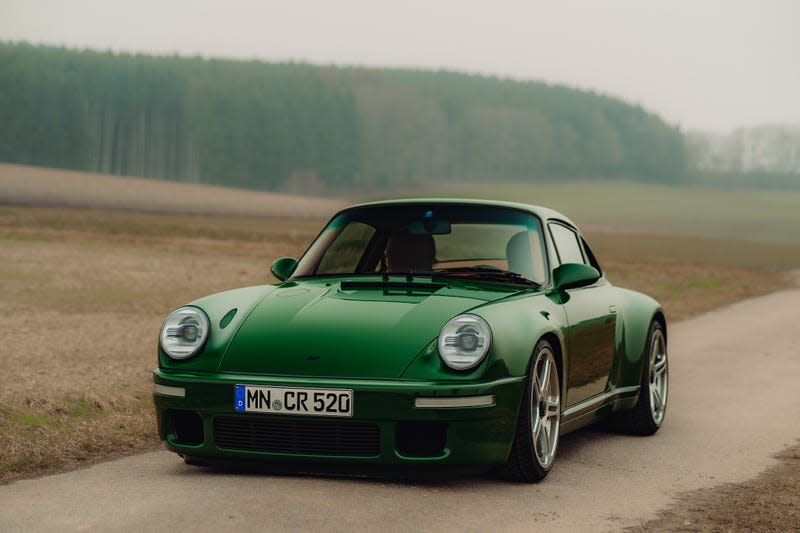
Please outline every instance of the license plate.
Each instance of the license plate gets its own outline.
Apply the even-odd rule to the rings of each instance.
[[[353,391],[340,389],[324,389],[290,388],[235,385],[235,393],[234,406],[236,412],[251,412],[275,414],[323,416],[340,417],[352,417],[353,403]]]

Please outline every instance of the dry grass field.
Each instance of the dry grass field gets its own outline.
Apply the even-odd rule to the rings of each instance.
[[[323,218],[331,215],[345,204],[342,200],[295,196],[269,192],[251,191],[204,185],[139,178],[112,176],[46,168],[6,164],[0,164],[0,204],[70,207],[101,209],[120,209],[159,213],[250,216],[292,218]]]
[[[266,267],[279,255],[300,254],[319,228],[320,222],[134,214],[129,212],[13,207],[0,207],[0,315],[5,319],[0,335],[0,481],[70,467],[98,458],[120,455],[155,446],[150,380],[158,331],[165,312],[203,294],[234,287],[271,281]]]
[[[410,196],[451,196],[475,198],[486,198],[544,205],[563,212],[584,228],[604,228],[615,231],[629,232],[632,227],[642,233],[664,235],[682,235],[739,240],[800,244],[800,190],[756,189],[690,186],[670,186],[628,181],[560,181],[556,182],[479,185],[475,184],[455,184],[435,190],[407,191]]]

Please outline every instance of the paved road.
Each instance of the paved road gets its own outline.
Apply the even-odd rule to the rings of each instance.
[[[641,438],[607,434],[592,429],[563,438],[556,467],[544,483],[527,486],[478,477],[462,477],[452,480],[416,480],[343,478],[273,472],[253,474],[208,471],[187,466],[174,454],[159,451],[101,464],[82,470],[0,486],[0,531],[59,531],[82,530],[121,531],[317,530],[325,531],[554,530],[615,530],[644,521],[669,503],[675,493],[752,477],[771,464],[773,454],[800,438],[800,346],[797,323],[800,318],[800,289],[743,302],[673,326],[670,331],[671,392],[667,423],[655,437]]]

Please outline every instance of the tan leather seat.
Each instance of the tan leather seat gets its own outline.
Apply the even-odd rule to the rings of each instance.
[[[513,235],[509,240],[506,247],[506,253],[509,271],[515,272],[529,279],[536,279],[534,276],[534,268],[530,237],[528,231],[522,231]]]
[[[435,259],[435,244],[432,235],[427,234],[413,235],[406,233],[397,233],[390,238],[386,250],[387,266],[390,271],[398,271],[405,272],[413,270],[432,270]]]

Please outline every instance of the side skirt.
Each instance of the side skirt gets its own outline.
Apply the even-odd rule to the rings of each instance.
[[[594,397],[572,406],[562,412],[561,423],[561,434],[565,434],[585,426],[601,418],[604,413],[599,412],[605,407],[613,406],[615,402],[632,398],[638,397],[640,386],[632,386],[630,387],[622,387],[614,390]]]

